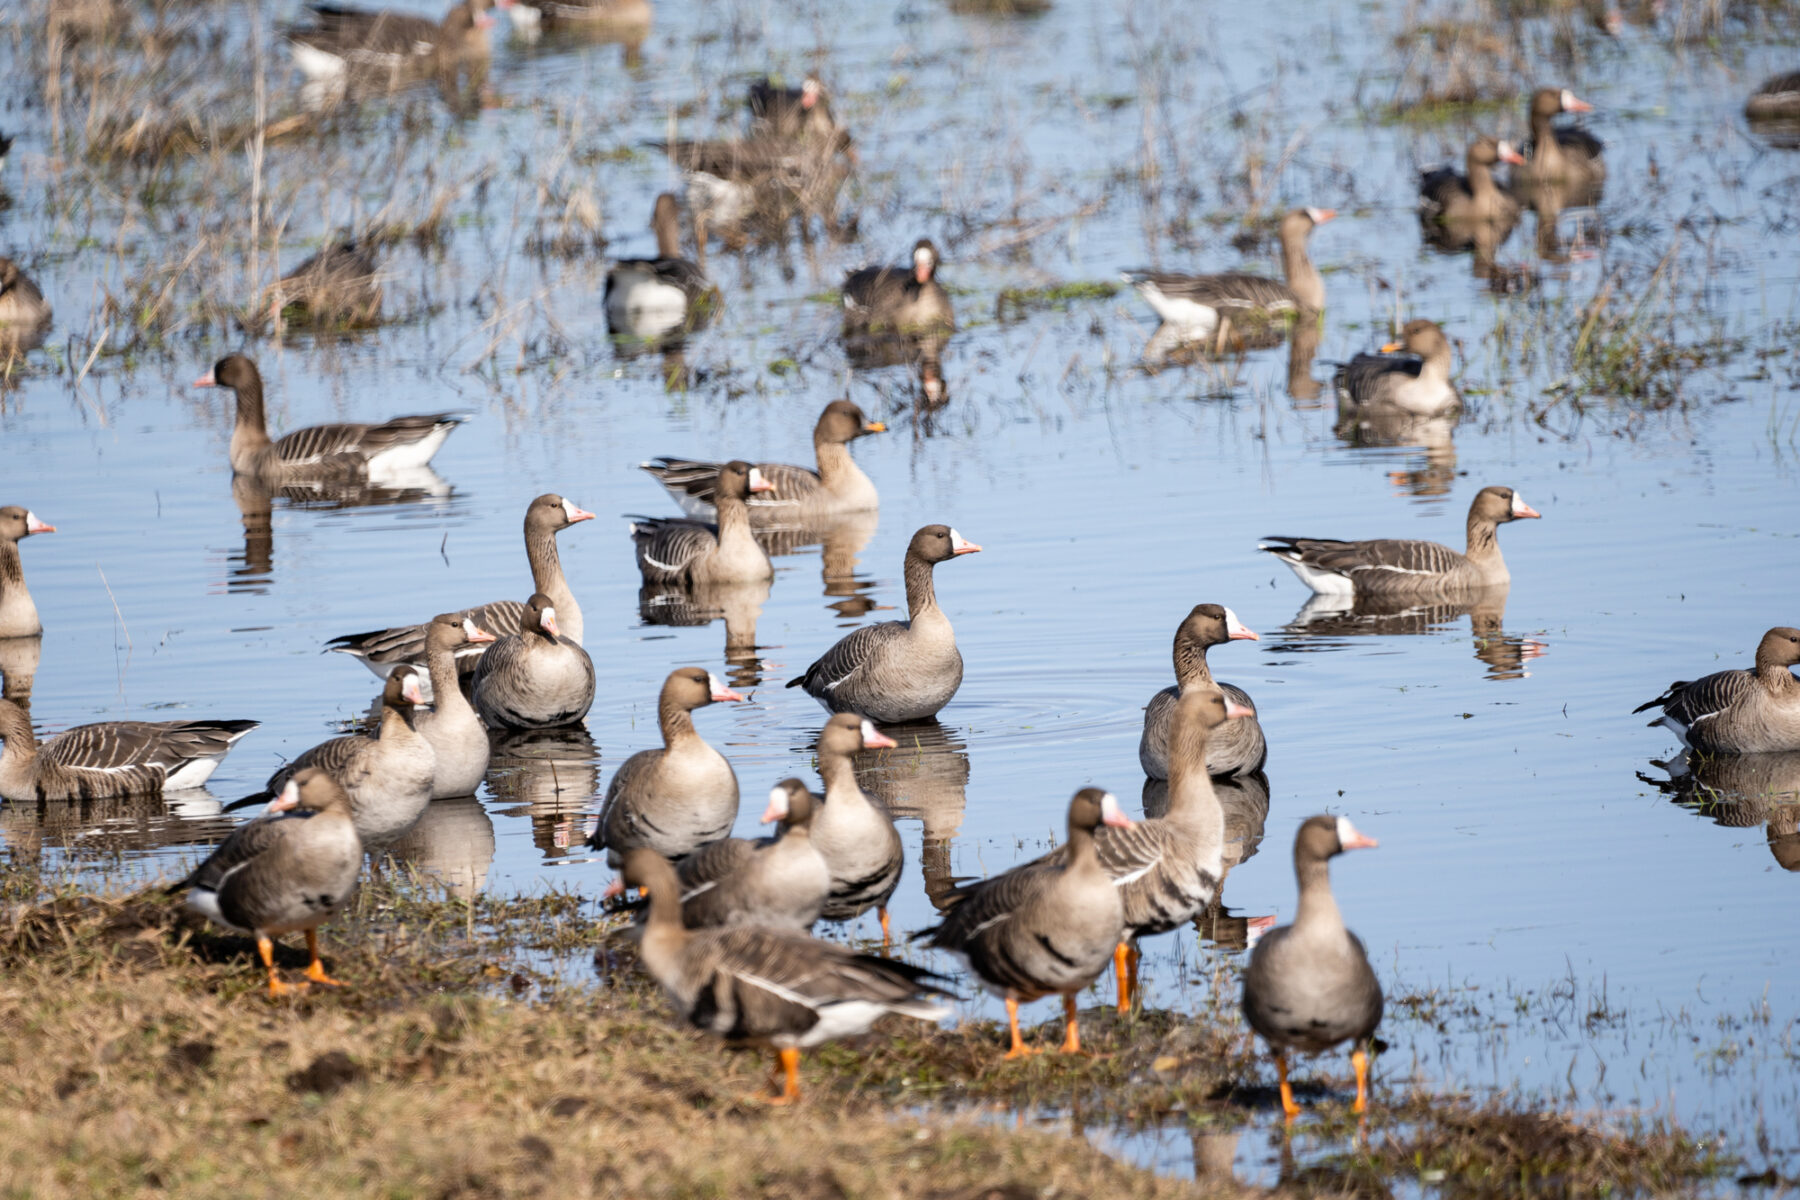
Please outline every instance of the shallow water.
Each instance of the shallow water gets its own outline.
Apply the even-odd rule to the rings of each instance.
[[[1609,39],[1583,26],[1566,61],[1550,20],[1527,24],[1530,67],[1593,100],[1612,169],[1605,201],[1561,220],[1572,262],[1538,261],[1529,216],[1499,256],[1538,274],[1534,291],[1496,297],[1461,258],[1423,248],[1411,210],[1413,169],[1443,160],[1477,127],[1522,136],[1519,105],[1443,126],[1392,121],[1400,14],[1061,3],[1040,19],[961,18],[925,2],[783,9],[668,2],[633,71],[615,46],[498,46],[489,85],[499,105],[457,122],[424,93],[407,101],[429,134],[408,152],[381,104],[344,139],[463,186],[444,246],[391,253],[388,310],[408,319],[348,340],[251,340],[203,328],[79,369],[103,326],[99,292],[187,249],[179,221],[54,160],[23,27],[1,44],[0,129],[17,130],[0,233],[57,307],[49,346],[0,401],[7,494],[60,528],[22,550],[46,628],[30,701],[41,731],[99,719],[189,713],[262,719],[209,787],[167,803],[0,808],[9,851],[112,880],[173,874],[225,828],[219,807],[368,707],[374,677],[319,647],[330,637],[528,591],[518,523],[531,497],[555,489],[602,516],[559,539],[601,683],[583,742],[536,737],[506,748],[477,803],[438,804],[402,852],[460,887],[600,890],[609,874],[580,848],[612,767],[655,740],[655,690],[677,664],[728,671],[749,700],[700,712],[697,726],[732,758],[747,797],[810,766],[821,710],[783,682],[854,624],[905,609],[898,559],[915,527],[944,520],[986,548],[937,572],[967,674],[940,727],[905,732],[867,784],[900,818],[910,864],[894,907],[902,930],[932,920],[920,876],[998,871],[1058,840],[1068,796],[1090,782],[1137,801],[1140,707],[1171,678],[1169,638],[1193,603],[1227,603],[1263,640],[1216,648],[1212,669],[1255,696],[1270,745],[1264,840],[1229,875],[1225,903],[1237,915],[1293,914],[1290,836],[1305,815],[1342,811],[1383,845],[1336,863],[1335,890],[1391,995],[1462,988],[1487,1015],[1449,1024],[1390,1018],[1380,1085],[1520,1089],[1583,1108],[1667,1111],[1792,1176],[1800,1150],[1793,1039],[1800,971],[1788,932],[1797,801],[1696,813],[1645,781],[1678,747],[1629,711],[1676,678],[1747,662],[1764,628],[1794,621],[1800,403],[1793,347],[1800,159],[1756,140],[1739,117],[1742,94],[1792,57],[1761,28],[1729,28],[1711,49],[1675,39],[1685,8]],[[605,336],[599,255],[544,261],[525,253],[551,159],[663,137],[678,106],[684,134],[736,128],[742,83],[768,67],[800,75],[815,56],[862,153],[855,240],[708,258],[727,308],[685,351],[691,388],[667,391],[659,358],[615,354]],[[1121,265],[1235,266],[1234,219],[1251,203],[1337,207],[1310,243],[1331,297],[1312,377],[1382,340],[1394,314],[1432,316],[1453,338],[1470,409],[1449,440],[1376,449],[1345,445],[1320,401],[1292,398],[1287,350],[1152,374],[1136,366],[1154,319],[1131,293],[995,318],[999,289],[1112,278]],[[780,557],[768,597],[737,598],[731,637],[754,642],[760,663],[728,662],[725,628],[645,624],[623,513],[674,511],[637,462],[660,453],[803,460],[819,408],[845,393],[892,429],[855,446],[884,503],[856,554],[856,589],[823,583],[817,546]],[[473,415],[439,453],[428,492],[364,508],[273,504],[265,530],[233,501],[226,398],[187,383],[237,347],[262,364],[274,428],[455,407]],[[1468,499],[1488,482],[1515,486],[1546,518],[1501,530],[1514,583],[1501,614],[1425,614],[1364,629],[1306,620],[1304,587],[1255,546],[1259,535],[1418,536],[1458,544]],[[850,372],[829,293],[851,266],[901,258],[918,235],[937,239],[964,326],[945,352],[950,405],[924,414],[905,368]],[[1552,404],[1586,305],[1603,291],[1691,343],[1735,338],[1734,351],[1679,370],[1679,397],[1655,406],[1601,394]],[[275,144],[267,170],[290,265],[331,226],[389,197],[389,170],[319,186]],[[651,198],[677,181],[653,150],[557,172],[599,198],[612,254],[643,254]],[[1261,1133],[1227,1151],[1178,1131],[1106,1141],[1163,1169],[1276,1174]],[[1150,1004],[1197,1007],[1221,946],[1188,933],[1145,946]],[[245,164],[230,157],[220,202],[245,204]],[[1266,239],[1248,257],[1277,270]],[[245,37],[236,8],[215,21]]]

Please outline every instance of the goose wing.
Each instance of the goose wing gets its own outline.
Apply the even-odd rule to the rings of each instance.
[[[1634,709],[1633,713],[1640,713],[1654,707],[1660,707],[1665,715],[1685,728],[1691,728],[1698,722],[1717,716],[1739,702],[1755,689],[1755,677],[1751,671],[1735,669],[1710,674],[1695,681],[1676,681],[1662,695]],[[1659,724],[1663,718],[1658,718],[1652,725]]]
[[[800,686],[814,696],[833,691],[854,677],[872,662],[882,647],[905,633],[907,626],[905,622],[883,622],[858,628],[841,639],[809,667],[803,675],[787,682],[788,687]]]
[[[1341,366],[1334,380],[1340,397],[1349,403],[1363,405],[1379,402],[1401,383],[1419,377],[1423,367],[1423,360],[1416,356],[1359,353],[1348,363]]]
[[[1393,539],[1346,541],[1272,536],[1264,539],[1261,548],[1289,562],[1299,562],[1315,569],[1350,577],[1362,572],[1402,575],[1437,575],[1451,570],[1466,561],[1463,555],[1440,544],[1426,541]]]
[[[717,526],[708,523],[686,519],[633,517],[630,529],[643,578],[649,582],[673,582],[683,579],[695,560],[717,548],[718,542]]]

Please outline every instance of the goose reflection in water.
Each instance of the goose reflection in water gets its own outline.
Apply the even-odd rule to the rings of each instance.
[[[910,368],[910,386],[914,395],[914,407],[919,413],[928,415],[942,408],[950,397],[944,373],[942,357],[950,335],[946,333],[900,334],[862,334],[846,335],[843,342],[847,360],[853,371],[867,373],[893,367]],[[928,425],[917,427],[928,433]]]
[[[875,586],[875,580],[857,576],[861,555],[880,525],[878,509],[844,514],[832,521],[803,526],[759,528],[755,532],[758,541],[771,556],[795,554],[812,545],[820,546],[822,593],[831,601],[826,605],[844,620],[856,620],[881,607],[866,592]]]
[[[1507,680],[1529,677],[1528,663],[1548,653],[1549,646],[1540,640],[1504,633],[1503,622],[1509,586],[1503,585],[1434,599],[1426,603],[1409,603],[1409,597],[1358,597],[1350,604],[1342,597],[1314,594],[1282,631],[1290,637],[1269,647],[1271,652],[1309,652],[1348,649],[1342,639],[1351,637],[1430,635],[1448,631],[1465,615],[1469,616],[1475,657],[1486,665],[1486,679]]]
[[[1422,450],[1422,459],[1388,473],[1389,480],[1401,493],[1423,498],[1448,496],[1456,479],[1457,452],[1452,438],[1458,416],[1420,416],[1390,407],[1371,407],[1341,411],[1335,434],[1349,447],[1374,451],[1386,456],[1397,450]]]
[[[1651,763],[1668,774],[1664,779],[1639,772],[1639,779],[1667,793],[1673,801],[1723,827],[1749,829],[1764,825],[1770,854],[1784,871],[1800,872],[1800,752],[1784,752],[1705,756],[1686,753],[1672,761]]]
[[[479,894],[484,886],[496,851],[494,823],[484,807],[473,795],[433,800],[417,824],[389,848],[393,858],[437,882],[449,897],[467,900]]]
[[[768,579],[744,582],[707,584],[687,587],[677,584],[645,584],[639,591],[639,615],[646,625],[695,628],[721,619],[725,626],[725,657],[732,686],[746,688],[760,686],[765,663],[758,655],[757,622],[770,594],[771,583]]]
[[[286,507],[326,511],[415,505],[448,506],[454,496],[454,488],[428,466],[420,466],[384,480],[382,485],[320,481],[297,481],[271,489],[250,475],[234,475],[232,482],[233,499],[241,515],[244,539],[242,553],[230,553],[227,590],[235,593],[266,594],[273,578],[275,557],[272,518],[274,500],[281,499]]]
[[[577,726],[551,730],[519,731],[491,734],[492,751],[486,784],[504,816],[529,818],[533,840],[545,859],[564,858],[583,846],[591,831],[592,799],[599,792],[599,749],[585,728]]]
[[[193,846],[200,852],[194,861],[230,833],[234,825],[217,798],[203,788],[187,790],[167,798],[138,796],[69,801],[0,804],[0,837],[15,864],[39,861],[47,849],[59,848],[78,861],[83,855],[110,861],[123,854]]]
[[[1207,908],[1195,916],[1193,924],[1203,941],[1231,953],[1247,949],[1261,931],[1274,925],[1274,915],[1253,917],[1233,913],[1224,905],[1224,890],[1231,871],[1257,853],[1263,838],[1270,805],[1270,787],[1265,772],[1261,771],[1213,777],[1211,783],[1224,815],[1223,871],[1218,894]],[[1142,807],[1145,818],[1163,817],[1168,811],[1167,780],[1146,779],[1142,791]]]
[[[899,744],[893,750],[861,752],[856,756],[854,764],[858,785],[895,820],[919,820],[922,826],[922,869],[927,897],[934,902],[952,887],[951,844],[963,821],[971,768],[966,743],[934,718],[883,728]]]

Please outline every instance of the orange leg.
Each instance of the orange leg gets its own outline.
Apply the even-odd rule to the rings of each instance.
[[[267,970],[269,995],[271,999],[304,991],[310,986],[304,983],[296,984],[285,983],[281,980],[273,963],[273,944],[269,937],[258,935],[257,942],[259,953]]]
[[[1078,1027],[1076,998],[1073,994],[1065,994],[1063,998],[1065,1018],[1065,1038],[1060,1048],[1063,1054],[1082,1054]]]
[[[798,1048],[782,1048],[777,1051],[776,1075],[771,1077],[771,1087],[776,1088],[776,1076],[780,1078],[779,1090],[766,1099],[770,1105],[786,1105],[794,1103],[800,1099],[799,1077],[800,1052]]]
[[[878,908],[878,917],[882,932],[882,942],[884,950],[890,947],[891,941],[890,916],[889,911],[885,905]]]
[[[1037,1051],[1025,1045],[1020,1034],[1018,1019],[1018,1001],[1010,996],[1004,1001],[1008,1014],[1011,1039],[1010,1049],[1004,1057],[1008,1059],[1012,1059],[1037,1053]]]
[[[1352,1053],[1352,1062],[1356,1077],[1357,1093],[1353,1108],[1354,1113],[1362,1114],[1367,1111],[1368,1056],[1363,1049],[1359,1048]]]
[[[306,940],[310,961],[305,973],[311,981],[327,986],[340,987],[345,985],[327,975],[319,956],[316,929],[307,929]]]
[[[1298,1116],[1301,1110],[1294,1099],[1288,1076],[1288,1067],[1284,1050],[1276,1049],[1275,1058],[1278,1071],[1280,1099],[1286,1119],[1290,1122]]]
[[[1129,1013],[1131,1006],[1131,987],[1129,975],[1130,949],[1127,943],[1122,940],[1115,947],[1114,960],[1115,973],[1117,984],[1117,1011],[1121,1014]]]

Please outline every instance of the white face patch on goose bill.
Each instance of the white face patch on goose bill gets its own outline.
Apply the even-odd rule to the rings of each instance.
[[[1511,503],[1511,512],[1515,517],[1521,515],[1530,509],[1529,507],[1523,500],[1521,495],[1515,491],[1512,496]]]
[[[1226,627],[1228,638],[1235,640],[1260,640],[1258,635],[1243,625],[1233,610],[1225,607]]]
[[[1373,848],[1378,845],[1376,840],[1360,833],[1347,817],[1339,816],[1336,821],[1338,840],[1342,849]]]
[[[935,255],[928,247],[916,247],[913,253],[913,260],[915,267],[930,269],[935,263]]]
[[[465,617],[462,623],[463,632],[468,639],[473,640],[479,636],[480,631],[470,617]]]
[[[777,786],[770,791],[768,806],[761,818],[761,824],[784,819],[789,815],[789,801],[786,787]]]

